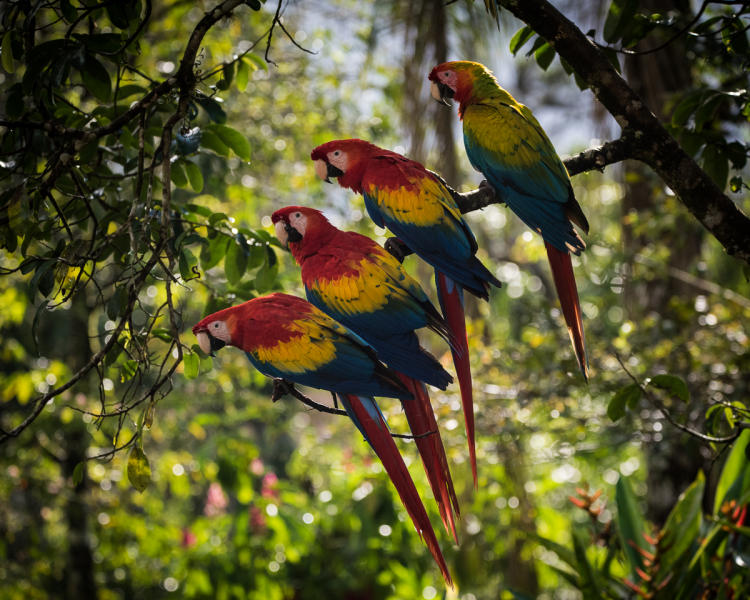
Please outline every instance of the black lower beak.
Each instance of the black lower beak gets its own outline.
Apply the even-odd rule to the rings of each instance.
[[[454,95],[454,90],[444,83],[438,82],[437,84],[440,94],[440,102],[447,106],[452,106],[448,99],[453,99]]]
[[[285,223],[285,231],[287,234],[287,242],[300,242],[302,239],[302,235],[294,228],[288,223]]]
[[[225,342],[209,334],[210,344],[211,353],[210,351],[210,356],[215,356],[215,352],[223,348],[226,344]]]
[[[329,163],[325,163],[327,164],[327,176],[325,180],[326,182],[331,183],[330,178],[333,177],[339,177],[345,174],[344,172],[338,168],[334,166]]]

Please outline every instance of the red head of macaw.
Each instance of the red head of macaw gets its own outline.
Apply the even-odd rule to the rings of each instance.
[[[244,351],[253,365],[265,375],[312,387],[328,390],[337,394],[350,417],[381,460],[415,525],[431,552],[448,584],[452,582],[427,514],[411,477],[391,436],[384,417],[373,399],[373,395],[411,399],[411,395],[396,373],[378,361],[373,350],[356,335],[306,301],[286,294],[274,293],[211,314],[194,326],[193,331],[203,352],[212,353],[226,345],[234,346]]]
[[[416,254],[435,268],[438,298],[456,344],[452,351],[461,390],[473,475],[477,482],[473,426],[473,397],[463,304],[463,288],[481,298],[488,299],[489,285],[501,286],[500,282],[475,256],[478,249],[476,240],[448,188],[440,177],[424,168],[420,163],[362,140],[334,140],[317,147],[311,153],[317,174],[325,179],[336,175],[341,185],[363,194],[368,213],[377,225],[389,229]]]
[[[448,326],[420,286],[394,257],[373,240],[361,234],[343,231],[332,225],[320,211],[308,207],[290,206],[278,210],[271,215],[278,239],[290,249],[300,267],[308,300],[327,314],[353,330],[375,349],[379,358],[402,375],[402,379],[418,401],[404,401],[403,405],[446,527],[456,537],[451,504],[458,508],[445,453],[439,434],[426,435],[438,429],[424,381],[443,389],[453,380],[434,357],[421,348],[415,329],[428,327],[450,342]]]
[[[586,246],[573,227],[573,222],[588,233],[589,225],[574,195],[568,174],[548,137],[529,109],[518,102],[500,86],[491,72],[478,62],[454,61],[441,64],[433,68],[429,76],[433,97],[443,102],[452,97],[459,103],[459,114],[462,119],[465,147],[471,163],[497,191],[509,208],[519,216],[526,225],[543,236],[561,304],[580,368],[586,379],[588,370],[581,314],[570,254],[579,254]]]

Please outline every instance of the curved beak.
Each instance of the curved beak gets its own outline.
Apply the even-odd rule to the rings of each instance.
[[[322,159],[316,159],[314,162],[315,171],[317,176],[328,183],[332,183],[330,179],[332,177],[339,177],[345,174],[341,170]]]
[[[215,356],[215,352],[224,347],[227,344],[221,340],[210,335],[207,329],[194,329],[194,333],[197,338],[199,346],[203,352],[211,356]]]
[[[277,239],[287,248],[291,242],[300,242],[302,239],[302,235],[285,220],[282,219],[276,222],[274,226]]]
[[[448,100],[454,98],[454,91],[448,86],[442,83],[433,81],[431,84],[431,94],[434,99],[447,106],[452,106],[450,101]]]

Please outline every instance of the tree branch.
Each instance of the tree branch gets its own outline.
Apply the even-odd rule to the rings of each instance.
[[[682,148],[592,41],[585,36],[578,27],[545,0],[497,0],[499,4],[523,21],[549,42],[558,54],[567,61],[589,86],[599,101],[614,117],[624,131],[631,130],[635,136],[634,157],[652,168],[675,193],[683,204],[724,247],[728,253],[750,264],[750,221]]]

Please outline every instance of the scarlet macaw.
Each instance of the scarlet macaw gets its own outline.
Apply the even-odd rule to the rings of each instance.
[[[465,146],[470,162],[501,195],[504,202],[533,230],[541,234],[544,240],[556,288],[578,363],[585,380],[589,378],[581,313],[570,253],[578,255],[585,249],[585,244],[573,227],[573,222],[588,234],[589,224],[574,194],[567,171],[546,134],[529,109],[518,102],[500,86],[490,71],[478,62],[455,61],[437,65],[429,75],[433,97],[445,103],[451,97],[459,103],[459,116],[462,120]]]
[[[211,314],[194,326],[193,331],[203,352],[212,353],[228,344],[242,349],[252,364],[265,375],[299,384],[331,391],[336,394],[350,417],[381,460],[417,530],[426,543],[448,584],[452,586],[452,581],[427,514],[406,466],[391,436],[385,419],[372,396],[392,397],[407,400],[413,397],[394,372],[379,361],[373,350],[356,335],[303,299],[281,293],[273,293]]]
[[[454,341],[452,352],[460,387],[473,477],[476,486],[477,478],[474,435],[473,394],[463,306],[463,288],[483,299],[488,299],[489,283],[499,287],[500,283],[475,256],[478,248],[476,240],[447,187],[440,178],[420,164],[392,151],[385,150],[363,140],[352,139],[332,141],[317,147],[311,153],[317,174],[322,178],[338,177],[339,185],[363,194],[369,215],[378,226],[388,228],[414,252],[435,268],[438,297]]]
[[[369,238],[355,232],[345,232],[333,226],[320,211],[306,207],[292,206],[277,210],[272,217],[278,239],[289,248],[299,265],[308,300],[327,314],[354,331],[375,349],[379,358],[399,373],[402,381],[413,393],[416,400],[404,400],[403,406],[444,524],[457,542],[453,509],[458,515],[458,505],[444,449],[424,381],[443,389],[453,380],[432,355],[421,348],[415,330],[427,326],[451,343],[446,324],[418,283],[408,275],[398,260]]]

